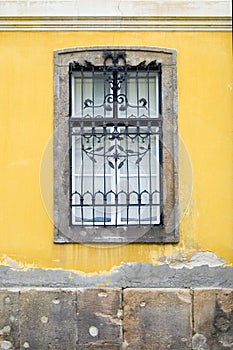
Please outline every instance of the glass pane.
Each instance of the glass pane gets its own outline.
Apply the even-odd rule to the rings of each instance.
[[[86,116],[89,114],[91,117],[93,113],[93,106],[102,105],[104,101],[104,82],[103,75],[99,73],[91,72],[85,72],[85,74],[75,73],[74,80],[74,92],[73,94],[75,115],[80,116]],[[84,108],[87,100],[89,101],[90,108]]]
[[[138,207],[136,206],[132,207],[129,207],[129,212],[128,223],[131,224],[139,224],[139,222]]]
[[[122,206],[120,209],[120,214],[119,223],[126,224],[127,224],[128,218],[128,212],[129,210],[127,206]]]
[[[160,222],[160,207],[158,206],[152,206],[151,215],[151,219],[152,223],[157,224],[161,223]]]
[[[89,206],[91,207],[83,207],[83,221],[87,223],[88,221],[91,225],[93,222],[93,207]]]
[[[102,105],[104,102],[104,83],[103,74],[101,74],[95,73],[94,78],[94,105]]]
[[[151,213],[150,210],[151,210],[150,206],[143,206],[142,208],[141,206],[140,217],[140,222],[146,224],[146,223],[150,223],[150,217]]]
[[[159,103],[158,96],[158,92],[159,94],[158,87],[158,75],[150,74],[148,84],[148,108],[150,112],[150,117],[153,118],[158,117],[158,101]]]
[[[80,224],[82,222],[81,207],[72,207],[72,224]]]
[[[80,115],[81,117],[82,113],[81,112],[83,107],[82,100],[82,84],[81,73],[77,74],[74,78],[74,83],[73,100],[73,109],[72,107],[73,113],[71,114]]]

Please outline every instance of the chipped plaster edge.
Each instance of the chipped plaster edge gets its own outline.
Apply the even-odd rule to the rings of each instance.
[[[25,270],[12,268],[8,266],[0,266],[0,288],[35,287],[68,288],[76,287],[81,288],[111,287],[124,288],[229,288],[233,286],[233,267],[229,266],[208,266],[208,264],[199,266],[176,268],[171,267],[167,264],[157,266],[147,263],[123,263],[119,266],[114,267],[111,271],[100,274],[85,274],[67,270],[55,269],[30,268]]]
[[[181,255],[179,254],[175,256],[168,256],[160,257],[158,264],[161,265],[167,264],[172,268],[177,269],[186,268],[191,269],[196,267],[205,265],[209,267],[213,267],[224,266],[225,262],[225,258],[219,258],[215,253],[208,251],[198,251],[189,257],[185,255]]]

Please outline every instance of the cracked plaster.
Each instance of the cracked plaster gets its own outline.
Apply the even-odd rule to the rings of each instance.
[[[32,287],[30,286],[40,287],[98,287],[102,286],[127,288],[128,287],[172,288],[191,288],[206,287],[225,288],[232,287],[233,283],[233,268],[230,266],[223,266],[223,259],[219,259],[215,254],[206,253],[202,252],[201,254],[194,254],[190,262],[180,262],[177,266],[172,260],[169,265],[165,260],[161,265],[157,266],[147,263],[123,263],[119,266],[113,267],[110,272],[104,272],[100,274],[85,274],[82,272],[58,269],[26,268],[27,269],[17,268],[16,264],[9,266],[0,266],[0,287]],[[205,257],[201,264],[200,256]]]

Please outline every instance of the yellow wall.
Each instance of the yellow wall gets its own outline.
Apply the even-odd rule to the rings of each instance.
[[[157,264],[159,259],[164,256],[172,256],[178,259],[188,259],[197,251],[210,251],[226,259],[227,264],[233,263],[233,227],[231,219],[232,203],[232,146],[230,133],[232,113],[232,82],[231,33],[137,32],[53,32],[9,32],[0,34],[0,72],[1,82],[0,105],[1,116],[0,137],[0,198],[0,255],[4,264],[8,257],[26,266],[31,264],[36,267],[49,268],[60,268],[92,272],[108,271],[122,262],[143,261]],[[49,147],[53,128],[53,51],[61,48],[93,45],[159,46],[177,49],[178,61],[178,111],[180,146],[180,171],[181,211],[185,210],[185,203],[188,199],[189,185],[194,185],[189,205],[180,226],[181,235],[180,244],[170,245],[152,244],[148,245],[134,244],[114,246],[63,245],[53,244],[53,225],[49,217],[52,204],[52,159]],[[40,172],[46,158],[48,183],[46,189],[40,187]],[[189,160],[192,164],[193,182],[190,177]],[[46,209],[42,201],[46,201]],[[186,148],[185,153],[182,141]]]

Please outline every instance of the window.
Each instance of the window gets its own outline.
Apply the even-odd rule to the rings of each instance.
[[[142,50],[130,48],[107,48],[83,49],[55,52],[55,122],[54,145],[54,206],[55,242],[103,242],[107,243],[136,242],[176,242],[178,238],[177,215],[177,194],[176,139],[177,135],[175,98],[176,90],[175,55],[174,51],[149,49]]]
[[[159,150],[161,131],[159,88],[160,84],[160,65],[154,61],[147,65],[127,66],[125,52],[112,53],[106,50],[104,54],[104,65],[96,67],[88,62],[82,66],[76,63],[70,63],[71,94],[70,143],[72,152],[70,181],[71,225],[108,225],[115,226],[126,225],[161,224],[160,158],[160,150]]]

